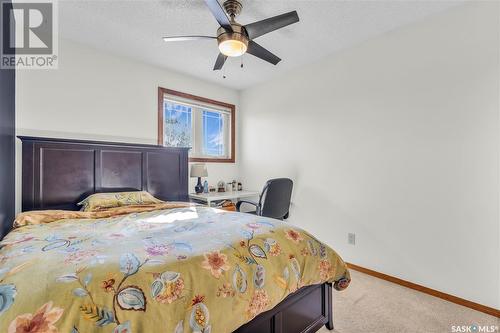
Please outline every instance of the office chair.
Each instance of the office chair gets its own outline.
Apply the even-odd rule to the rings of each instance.
[[[259,198],[259,202],[258,203],[246,200],[237,201],[236,209],[239,213],[240,208],[243,203],[252,205],[256,207],[256,211],[248,213],[282,220],[288,218],[289,214],[290,203],[293,186],[293,180],[286,178],[279,178],[273,179],[267,181]]]

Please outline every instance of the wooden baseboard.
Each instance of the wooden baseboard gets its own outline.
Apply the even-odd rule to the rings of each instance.
[[[404,280],[369,269],[351,263],[347,263],[347,265],[350,269],[358,271],[381,279],[412,289],[449,301],[450,302],[457,304],[500,318],[500,310],[480,304],[467,300],[448,294],[429,288]]]

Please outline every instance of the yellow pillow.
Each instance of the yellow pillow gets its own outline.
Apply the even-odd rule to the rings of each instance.
[[[154,197],[149,193],[145,191],[138,191],[136,192],[128,192],[106,193],[97,193],[89,196],[79,203],[77,205],[82,206],[81,210],[87,212],[98,211],[110,208],[132,205],[138,205],[162,203],[162,201]]]

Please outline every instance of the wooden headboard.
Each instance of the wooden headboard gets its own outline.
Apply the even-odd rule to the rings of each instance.
[[[146,190],[156,197],[163,200],[188,201],[188,148],[167,148],[161,146],[78,140],[58,139],[21,136],[22,146],[22,210],[58,209],[77,210],[76,204],[86,196],[93,193],[129,190]]]

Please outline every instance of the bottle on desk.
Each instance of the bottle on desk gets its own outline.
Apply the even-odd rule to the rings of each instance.
[[[203,192],[205,193],[209,193],[209,187],[208,182],[209,181],[205,180],[203,186],[203,190],[204,188]]]
[[[233,182],[227,183],[227,189],[228,193],[229,191],[234,192],[232,191],[237,191],[238,186],[238,182],[235,180],[231,181]]]

